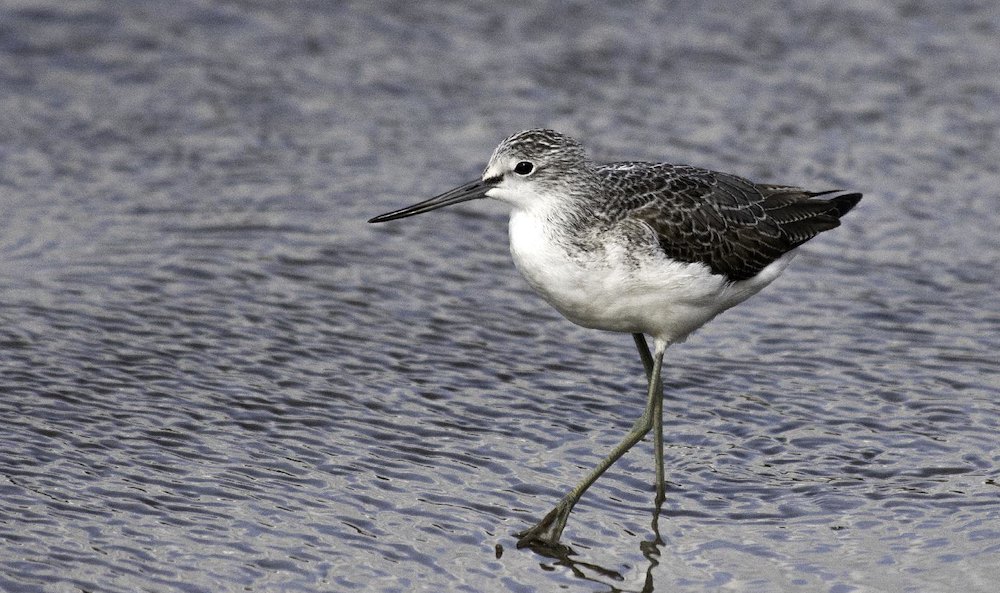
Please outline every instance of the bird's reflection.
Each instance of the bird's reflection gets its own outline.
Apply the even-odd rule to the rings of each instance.
[[[540,555],[554,561],[550,563],[542,563],[542,568],[546,570],[554,570],[561,566],[567,568],[578,578],[607,585],[609,580],[620,582],[625,581],[625,576],[617,571],[594,563],[581,560],[573,549],[563,544],[554,545],[532,544],[525,546]],[[654,589],[653,573],[660,560],[660,552],[665,543],[660,533],[659,524],[662,508],[662,500],[659,500],[653,510],[651,524],[651,537],[641,542],[639,546],[642,555],[646,561],[646,573],[641,589],[625,589],[611,585],[607,593],[652,593]]]

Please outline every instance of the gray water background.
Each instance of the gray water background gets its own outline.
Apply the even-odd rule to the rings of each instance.
[[[991,592],[1000,580],[1000,293],[998,231],[1000,223],[1000,13],[995,2],[796,2],[548,3],[2,1],[0,17],[0,591],[655,591]],[[622,436],[642,410],[644,379],[630,337],[576,328],[533,295],[508,260],[504,206],[478,202],[376,228],[363,222],[373,215],[435,194],[477,176],[496,143],[513,131],[543,125],[580,137],[597,160],[648,159],[707,166],[766,181],[861,190],[867,196],[840,228],[809,242],[781,280],[666,353],[667,494],[656,544],[652,533],[653,465],[649,442],[639,445],[592,488],[570,519],[564,540],[576,553],[566,562],[515,548],[513,534],[533,523]]]

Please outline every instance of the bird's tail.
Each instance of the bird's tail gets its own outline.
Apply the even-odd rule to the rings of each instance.
[[[791,241],[794,247],[823,232],[835,228],[840,224],[839,219],[852,209],[862,198],[862,193],[837,190],[810,192],[797,187],[764,185],[759,187],[765,197],[763,207]]]
[[[863,194],[856,192],[846,192],[843,190],[830,190],[828,191],[811,193],[810,199],[822,196],[830,196],[825,202],[834,208],[838,219],[844,216],[860,202]]]

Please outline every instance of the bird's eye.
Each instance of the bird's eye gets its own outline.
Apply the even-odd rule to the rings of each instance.
[[[519,175],[526,176],[530,174],[534,169],[534,164],[528,161],[522,161],[517,163],[513,169],[515,173]]]

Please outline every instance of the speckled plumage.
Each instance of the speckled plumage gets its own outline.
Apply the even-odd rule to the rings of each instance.
[[[513,134],[496,147],[481,178],[423,202],[373,218],[371,222],[381,222],[424,212],[463,201],[488,197],[509,203],[513,208],[510,221],[510,248],[515,265],[532,287],[567,318],[584,327],[649,335],[668,344],[678,342],[719,313],[752,296],[780,275],[796,247],[822,232],[839,226],[839,219],[860,200],[861,194],[844,192],[810,192],[794,186],[758,184],[734,175],[683,165],[641,162],[593,163],[576,140],[551,130],[535,129]]]
[[[559,177],[548,182],[553,191],[579,195],[581,199],[572,202],[564,216],[581,221],[568,227],[569,232],[590,229],[606,232],[607,228],[626,219],[641,221],[654,233],[658,244],[667,257],[687,263],[702,263],[731,281],[745,280],[754,276],[775,260],[820,233],[839,226],[839,219],[862,198],[859,193],[811,192],[793,186],[757,184],[737,176],[691,166],[641,162],[593,163],[587,160],[579,142],[551,130],[528,130],[509,137],[494,151],[494,159],[507,153],[515,158],[540,159],[549,168],[559,171]]]

